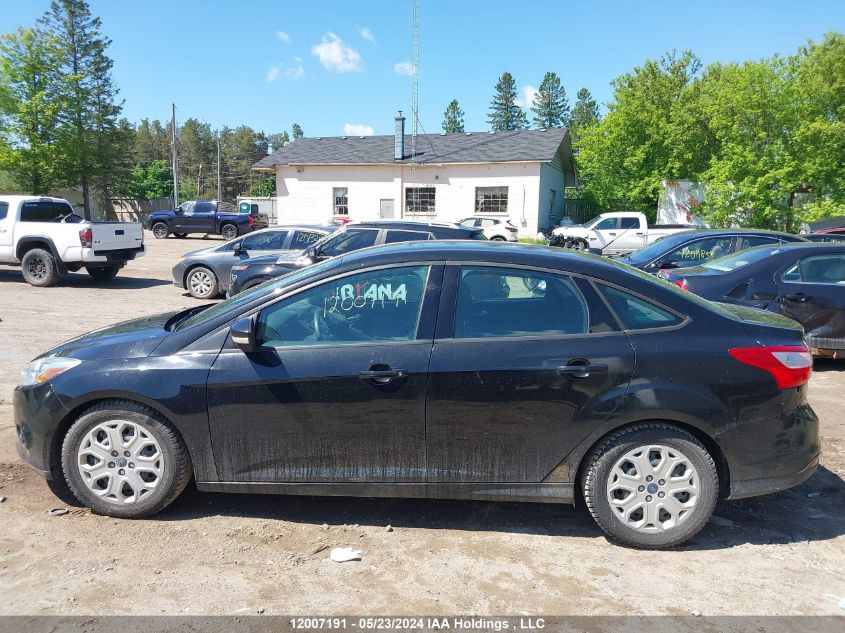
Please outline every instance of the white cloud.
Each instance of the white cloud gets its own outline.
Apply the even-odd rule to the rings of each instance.
[[[371,136],[375,133],[373,127],[361,124],[356,124],[346,123],[344,126],[344,135],[351,136]]]
[[[413,74],[413,66],[411,62],[407,61],[401,61],[394,64],[394,68],[395,72],[401,75],[405,75],[410,76]]]
[[[278,39],[282,42],[286,44],[291,44],[291,40],[289,36],[286,32],[280,30],[275,33]]]
[[[532,85],[529,84],[521,88],[515,100],[515,104],[523,108],[530,108],[533,104],[534,98],[537,93],[537,89]]]
[[[290,67],[285,70],[284,73],[285,78],[295,80],[302,78],[305,74],[305,70],[302,64],[302,58],[298,57],[294,57],[294,64]]]
[[[370,28],[364,27],[360,29],[360,34],[362,38],[370,42],[374,42],[375,40],[374,36]]]
[[[266,78],[266,82],[272,82],[276,80],[279,76],[281,69],[277,66],[273,66],[267,71]]]
[[[313,46],[312,54],[317,57],[327,70],[337,72],[351,72],[363,70],[363,61],[359,53],[332,32],[326,32],[320,44]]]

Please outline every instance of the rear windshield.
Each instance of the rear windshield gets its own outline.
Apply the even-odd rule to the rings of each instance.
[[[783,245],[778,244],[758,247],[744,250],[737,253],[712,260],[703,264],[705,268],[722,271],[723,272],[729,272],[762,260],[780,251]]]

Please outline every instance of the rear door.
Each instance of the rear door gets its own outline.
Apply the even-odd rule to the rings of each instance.
[[[322,238],[326,234],[319,232],[304,230],[299,229],[293,232],[290,240],[286,247],[289,250],[301,251],[307,248]]]
[[[609,246],[609,250],[616,252],[632,252],[644,246],[646,241],[646,236],[645,227],[641,227],[641,219],[638,217],[621,217],[619,220],[619,232],[612,244]]]
[[[427,404],[428,482],[539,482],[548,476],[578,442],[614,410],[625,393],[633,370],[634,355],[632,347],[588,282],[555,272],[504,266],[466,265],[447,267],[429,373]]]
[[[207,392],[210,430],[222,481],[283,482],[382,482],[425,481],[425,389],[443,265],[411,264],[356,272],[322,282],[261,309],[257,315],[257,341],[262,351],[247,355],[227,343],[209,373]]]
[[[15,209],[10,207],[9,203],[4,201],[0,201],[0,261],[10,261],[12,258],[12,248],[14,217]]]
[[[808,342],[813,347],[824,349],[845,349],[845,248],[843,251],[816,255],[805,257],[776,277],[778,292],[777,303],[781,313],[796,320],[804,326]]]

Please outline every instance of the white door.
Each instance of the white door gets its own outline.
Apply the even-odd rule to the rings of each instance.
[[[641,248],[645,245],[646,235],[645,227],[641,226],[641,220],[637,217],[621,217],[620,224],[616,240],[608,249],[617,252],[632,252]]]
[[[12,229],[14,221],[13,217],[15,210],[9,207],[7,202],[0,201],[0,261],[7,261],[12,259],[12,244],[13,234]]]
[[[380,219],[394,219],[394,199],[380,199]]]

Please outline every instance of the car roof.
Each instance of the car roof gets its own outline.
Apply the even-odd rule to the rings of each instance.
[[[292,224],[288,225],[276,225],[256,230],[252,233],[258,233],[273,230],[316,230],[328,233],[333,231],[335,227],[317,225],[301,224]]]
[[[345,225],[347,227],[369,227],[386,228],[409,229],[417,228],[422,229],[429,229],[433,227],[450,228],[465,230],[465,227],[461,227],[455,223],[431,221],[403,220],[371,220],[373,221],[352,222]]]
[[[688,237],[695,236],[739,235],[769,235],[781,237],[788,236],[799,240],[804,238],[800,236],[784,232],[766,229],[746,228],[694,228],[675,234]]]

